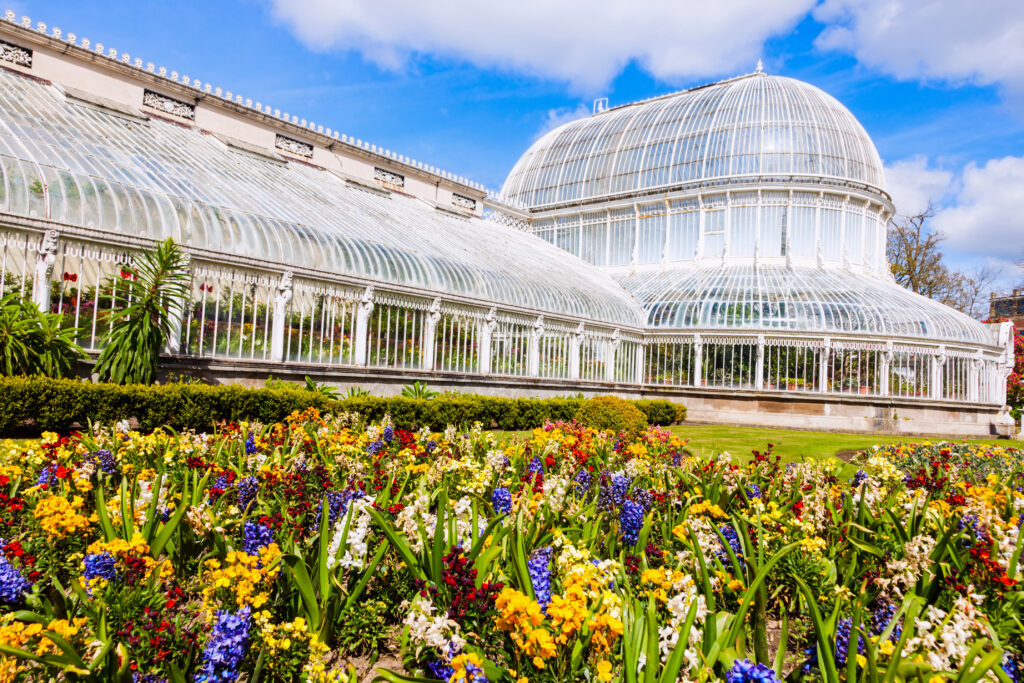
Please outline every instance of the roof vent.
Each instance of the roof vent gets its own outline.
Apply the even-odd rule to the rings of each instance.
[[[595,115],[603,112],[607,110],[609,105],[609,99],[606,97],[594,99],[593,106],[593,114]]]

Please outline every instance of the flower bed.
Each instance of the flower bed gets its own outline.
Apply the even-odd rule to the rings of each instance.
[[[230,424],[215,434],[133,433],[124,424],[63,437],[47,433],[38,449],[11,449],[0,458],[0,604],[0,681],[67,679],[157,681],[360,680],[349,664],[390,650],[398,659],[376,674],[380,680],[469,682],[756,680],[1022,680],[1021,516],[1024,512],[1024,455],[1018,450],[943,444],[876,448],[857,457],[861,469],[850,479],[824,463],[782,465],[768,450],[743,463],[692,458],[681,440],[653,427],[635,441],[565,423],[547,424],[523,442],[499,443],[485,431],[415,432],[324,417],[312,408],[275,425]]]

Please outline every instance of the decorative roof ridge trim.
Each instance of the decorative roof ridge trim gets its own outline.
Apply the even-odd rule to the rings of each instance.
[[[27,32],[37,40],[41,38],[61,42],[64,46],[64,54],[74,54],[75,49],[80,50],[125,69],[169,81],[188,90],[198,100],[209,99],[229,104],[246,113],[254,111],[279,122],[294,126],[306,134],[324,142],[323,146],[328,149],[339,142],[370,153],[479,192],[489,192],[482,184],[467,178],[424,163],[381,147],[307,120],[253,100],[190,77],[173,70],[169,72],[162,66],[158,67],[152,62],[146,62],[125,52],[119,54],[116,48],[105,48],[104,44],[83,37],[80,42],[76,33],[63,31],[55,26],[47,33],[48,25],[44,22],[39,22],[33,27],[31,17],[22,16],[19,23],[14,10],[8,8],[0,19],[0,27],[5,24]]]

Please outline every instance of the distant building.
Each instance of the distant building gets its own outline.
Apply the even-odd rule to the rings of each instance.
[[[1024,289],[1014,289],[1010,295],[999,296],[993,292],[990,299],[990,311],[989,318],[994,319],[1008,319],[1013,322],[1018,332],[1024,332]]]

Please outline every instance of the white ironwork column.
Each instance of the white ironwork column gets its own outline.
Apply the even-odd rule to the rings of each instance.
[[[702,335],[696,334],[693,341],[693,364],[691,386],[702,386],[702,376],[703,352]]]
[[[187,298],[177,302],[175,309],[169,309],[170,319],[170,333],[165,342],[164,354],[175,355],[180,354],[182,330],[189,303]],[[191,257],[187,252],[184,256],[184,267],[187,272],[191,273]]]
[[[293,297],[293,272],[287,272],[282,275],[277,288],[274,303],[271,336],[271,347],[270,360],[280,362],[284,360],[285,336],[287,309]]]
[[[480,331],[479,354],[479,368],[481,374],[490,374],[492,370],[491,366],[493,334],[497,326],[497,321],[496,308],[492,307],[485,318],[482,322]]]
[[[634,377],[634,383],[640,385],[644,383],[644,378],[645,374],[644,370],[645,354],[644,341],[639,341],[636,346],[635,357],[636,367]]]
[[[930,374],[929,397],[933,399],[942,399],[942,386],[943,368],[946,361],[946,354],[944,346],[940,346],[930,355]]]
[[[580,355],[582,343],[585,333],[584,323],[580,322],[570,337],[569,344],[569,379],[580,379]]]
[[[356,314],[354,349],[354,364],[365,367],[368,359],[367,347],[368,339],[368,325],[370,315],[374,309],[374,285],[368,285],[359,303]]]
[[[892,363],[894,359],[894,347],[891,341],[886,343],[886,347],[880,357],[880,370],[881,376],[879,382],[879,392],[880,396],[890,396],[891,392],[890,380]]]
[[[543,337],[545,328],[543,315],[540,315],[535,322],[530,334],[527,363],[528,375],[535,377],[540,376],[540,347]]]
[[[825,337],[820,352],[820,359],[818,371],[818,390],[821,392],[828,392],[828,372],[832,346],[830,337]]]
[[[606,347],[605,372],[605,381],[610,382],[615,382],[615,373],[616,361],[618,350],[621,344],[621,333],[619,329],[615,329],[612,337]]]
[[[757,339],[757,346],[756,361],[754,369],[754,388],[759,391],[764,389],[764,374],[763,376],[766,340],[764,335],[759,335]]]
[[[440,307],[441,303],[440,298],[435,298],[432,302],[425,317],[423,326],[421,347],[423,350],[421,361],[421,369],[428,371],[435,370],[436,341],[435,337],[436,327],[441,317]]]
[[[983,359],[981,350],[978,350],[975,357],[971,359],[968,368],[968,401],[975,403],[979,402],[981,395],[980,387],[982,377],[981,370],[983,366]]]
[[[58,250],[59,234],[57,230],[47,230],[43,236],[36,257],[33,280],[32,300],[42,312],[49,312],[50,306],[50,281]]]

